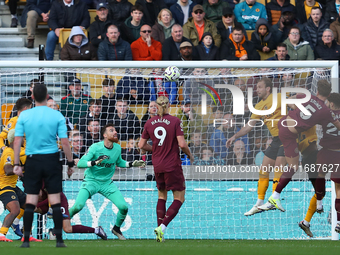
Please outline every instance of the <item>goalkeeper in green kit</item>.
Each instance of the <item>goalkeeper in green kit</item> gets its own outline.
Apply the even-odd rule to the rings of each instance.
[[[104,141],[92,144],[84,156],[79,161],[77,165],[80,168],[87,168],[84,174],[84,178],[76,200],[74,206],[69,211],[71,218],[80,211],[84,207],[87,200],[97,193],[101,194],[115,204],[119,210],[117,214],[116,222],[112,230],[112,233],[117,236],[119,240],[126,240],[121,231],[120,228],[126,217],[128,210],[128,206],[121,193],[111,179],[115,171],[116,165],[123,168],[145,166],[145,162],[141,160],[136,160],[133,162],[127,162],[121,158],[121,146],[117,144],[118,140],[117,133],[113,124],[110,123],[103,127],[100,134],[104,137]]]

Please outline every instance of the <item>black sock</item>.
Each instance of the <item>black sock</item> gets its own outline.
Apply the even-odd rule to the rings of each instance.
[[[114,228],[113,229],[120,234],[121,234],[120,227],[119,227],[115,225],[114,224]]]
[[[52,211],[53,209],[53,214],[54,228],[54,232],[56,236],[57,242],[62,242],[62,224],[63,218],[61,210],[61,204],[59,203],[57,204],[51,205]]]
[[[31,231],[33,219],[35,206],[32,204],[26,204],[26,205],[23,218],[24,226],[24,242],[29,242],[29,239]]]

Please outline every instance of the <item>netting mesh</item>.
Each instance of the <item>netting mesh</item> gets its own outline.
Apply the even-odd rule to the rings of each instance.
[[[167,238],[184,239],[188,238],[241,239],[271,239],[306,238],[305,234],[299,229],[297,223],[303,219],[314,191],[305,173],[299,172],[283,192],[283,206],[287,209],[286,214],[275,211],[259,214],[248,218],[242,215],[253,206],[257,198],[258,169],[262,162],[265,150],[272,140],[271,135],[265,125],[256,127],[229,149],[225,147],[225,142],[242,127],[243,120],[247,122],[251,114],[247,105],[248,97],[252,97],[254,105],[259,101],[256,91],[256,84],[264,77],[268,77],[280,93],[282,87],[296,87],[305,88],[315,94],[317,81],[321,79],[330,80],[330,69],[324,68],[182,68],[180,80],[176,82],[164,81],[163,69],[111,68],[99,69],[71,68],[31,69],[2,69],[0,73],[1,79],[1,103],[2,123],[4,127],[10,118],[16,115],[14,104],[19,97],[30,97],[31,80],[36,79],[46,84],[49,96],[48,104],[61,112],[67,119],[70,143],[75,158],[82,156],[90,145],[100,140],[100,128],[111,121],[119,133],[123,159],[130,161],[143,158],[147,163],[146,168],[116,169],[113,179],[130,206],[128,215],[122,228],[125,236],[129,238],[153,238],[152,234],[156,223],[155,207],[157,200],[157,190],[154,182],[151,155],[137,148],[137,144],[145,123],[148,119],[156,114],[155,99],[162,94],[170,98],[170,114],[182,119],[185,137],[195,158],[192,163],[181,153],[184,174],[187,181],[186,201],[180,212],[167,231]],[[118,209],[102,196],[97,194],[88,200],[83,210],[72,219],[72,224],[81,224],[95,227],[101,224],[107,232],[113,227]],[[325,238],[330,235],[330,195],[326,194],[324,201],[325,214],[315,215],[311,223],[316,237]],[[71,207],[74,203],[84,176],[84,169],[77,169],[70,178],[64,169],[64,192]],[[230,91],[218,88],[217,84],[236,85],[244,94],[245,115],[233,115],[233,99]],[[66,238],[74,239],[93,238],[93,235],[67,234]],[[43,231],[45,235],[53,225],[53,220],[44,220]],[[0,204],[0,222],[6,215],[4,208]],[[223,124],[214,124],[215,119],[226,120]],[[253,88],[253,95],[247,92],[247,88]],[[269,186],[267,197],[272,192]],[[65,161],[63,152],[60,159]],[[250,170],[242,172],[242,168]],[[328,191],[331,183],[327,183]]]

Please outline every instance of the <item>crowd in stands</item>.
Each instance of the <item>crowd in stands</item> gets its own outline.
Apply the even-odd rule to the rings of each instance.
[[[48,0],[28,0],[20,19],[21,27],[27,27],[27,48],[33,48],[34,44],[36,25],[40,22],[46,22],[51,30],[47,35],[45,52],[47,60],[53,60],[55,47],[59,37],[61,29],[66,28],[72,29],[70,36],[60,53],[61,60],[228,60],[264,60],[270,58],[274,60],[311,60],[315,59],[334,60],[339,60],[337,43],[340,43],[339,0],[295,0],[294,5],[288,0],[270,0],[265,5],[256,0],[139,0],[133,4],[126,0]],[[18,23],[16,12],[17,0],[9,0],[9,5],[12,16],[12,27],[16,27]],[[283,47],[283,43],[288,51],[288,55],[286,59],[274,57],[278,46]],[[94,9],[97,15],[90,25],[89,9]],[[324,34],[325,30],[331,37],[327,40]]]

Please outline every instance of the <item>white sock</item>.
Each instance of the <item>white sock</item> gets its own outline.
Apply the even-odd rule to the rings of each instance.
[[[15,219],[13,222],[14,225],[18,225],[20,223],[20,219],[16,218]]]
[[[163,224],[160,225],[162,229],[163,234],[164,233],[167,227]]]
[[[308,227],[310,226],[310,223],[308,221],[304,220],[303,219],[303,224]]]
[[[272,195],[273,199],[280,199],[280,193],[276,192],[275,190],[274,193]]]
[[[257,199],[257,201],[255,205],[256,206],[260,206],[264,204],[264,200],[260,199]]]
[[[322,200],[317,200],[317,209],[322,209],[323,205],[322,207]]]
[[[4,236],[5,238],[5,235],[0,233],[0,237]]]
[[[16,14],[12,15],[11,14],[11,18],[15,18],[18,19]]]
[[[99,232],[99,227],[96,227],[95,230],[95,234],[98,234]]]
[[[337,225],[340,225],[340,221],[337,221]]]

